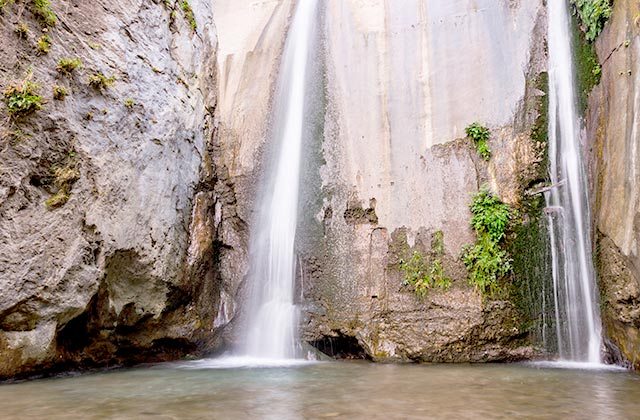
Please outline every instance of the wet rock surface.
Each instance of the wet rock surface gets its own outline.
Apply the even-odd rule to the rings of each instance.
[[[587,145],[591,158],[591,173],[597,241],[596,264],[598,271],[605,334],[622,353],[636,368],[640,368],[640,316],[639,301],[640,279],[639,269],[640,265],[639,235],[640,185],[638,153],[638,144],[640,140],[640,18],[640,4],[634,1],[621,0],[614,2],[614,13],[597,42],[598,55],[602,63],[602,76],[600,84],[590,95],[587,116],[587,137],[592,141]]]
[[[304,224],[299,233],[302,262],[303,301],[307,304],[302,327],[306,340],[322,343],[341,336],[355,337],[368,356],[376,360],[452,362],[524,359],[535,355],[521,316],[511,302],[483,300],[467,281],[467,273],[460,259],[464,246],[474,242],[468,207],[475,192],[486,185],[508,203],[519,207],[525,188],[538,177],[536,167],[545,158],[530,133],[541,110],[535,80],[546,68],[545,48],[546,16],[542,2],[449,2],[440,4],[425,2],[390,3],[347,1],[327,4],[326,20],[327,42],[327,111],[320,155],[310,163],[323,182],[302,192],[309,197],[323,197],[307,205]],[[415,252],[428,253],[430,239],[438,231],[444,236],[442,264],[453,283],[450,291],[434,290],[422,300],[405,285],[397,262]],[[469,139],[464,139],[464,128],[476,120],[490,127],[493,156],[488,164],[478,156]],[[488,40],[504,39],[500,47]],[[501,79],[500,87],[491,85]]]

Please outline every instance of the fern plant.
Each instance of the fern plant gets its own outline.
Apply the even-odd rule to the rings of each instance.
[[[572,0],[578,14],[583,24],[587,40],[593,42],[602,31],[606,22],[612,16],[612,4],[611,0]]]
[[[480,157],[486,161],[489,161],[491,157],[491,150],[488,143],[490,136],[490,132],[488,128],[483,126],[480,123],[476,122],[466,127],[465,131],[468,137],[472,139],[475,145],[477,153],[481,156]]]

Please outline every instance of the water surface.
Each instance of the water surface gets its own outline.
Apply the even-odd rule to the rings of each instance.
[[[168,364],[72,377],[47,379],[0,386],[0,415],[3,419],[32,418],[45,419],[101,418],[124,419],[135,418],[186,419],[261,419],[347,418],[388,419],[453,418],[637,418],[640,412],[640,377],[633,373],[616,371],[555,369],[520,365],[384,365],[361,362],[331,362],[263,368],[224,368],[225,363],[199,361],[184,363]]]

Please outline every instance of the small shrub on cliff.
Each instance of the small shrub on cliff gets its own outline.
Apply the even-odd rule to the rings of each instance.
[[[496,243],[502,240],[505,235],[508,224],[511,216],[511,212],[508,205],[504,204],[494,195],[486,189],[483,189],[474,196],[470,209],[473,215],[471,222],[472,226],[476,232],[482,234],[486,233]]]
[[[612,15],[612,0],[572,0],[578,14],[583,24],[586,37],[588,41],[593,42],[602,31],[606,22]]]
[[[469,273],[469,282],[485,295],[494,296],[498,295],[501,291],[499,280],[511,270],[511,260],[506,251],[500,248],[499,244],[494,241],[486,234],[481,234],[476,243],[472,246],[468,247],[464,250],[463,261]]]
[[[403,285],[412,287],[414,291],[419,298],[423,298],[427,296],[429,290],[435,287],[447,290],[451,285],[451,279],[445,273],[441,259],[444,254],[444,236],[442,231],[437,231],[432,235],[431,249],[429,253],[429,262],[419,251],[414,251],[408,259],[401,259],[399,266],[404,278]]]
[[[59,73],[67,75],[71,73],[82,66],[82,61],[78,58],[63,58],[58,61],[56,69]]]
[[[19,22],[14,30],[14,31],[19,38],[23,39],[27,39],[29,34],[29,29],[25,22]]]
[[[53,88],[53,98],[60,101],[64,100],[68,94],[68,92],[64,87],[56,85],[54,85]]]
[[[96,89],[101,91],[106,89],[113,85],[116,79],[114,76],[108,77],[101,73],[100,71],[89,76],[89,85]]]
[[[49,0],[32,0],[32,10],[35,15],[47,26],[55,26],[57,22],[57,17],[51,8],[51,4]]]
[[[472,214],[471,224],[478,236],[475,244],[464,249],[462,259],[469,273],[469,282],[486,295],[497,296],[500,292],[499,280],[511,271],[511,260],[507,251],[503,249],[503,243],[511,216],[511,209],[486,189],[482,189],[475,196],[470,207]]]
[[[28,77],[27,79],[19,83],[8,86],[3,93],[4,100],[10,115],[15,117],[27,115],[42,108],[43,98],[38,94],[39,86],[35,83],[31,82]]]
[[[468,137],[472,139],[478,153],[483,160],[489,161],[491,157],[491,151],[488,144],[488,141],[490,137],[490,133],[489,129],[476,122],[467,127],[465,131]]]
[[[439,259],[435,258],[430,264],[426,263],[424,256],[415,250],[408,260],[400,259],[400,270],[404,276],[403,284],[412,287],[418,297],[422,298],[426,297],[430,289],[437,287],[445,289],[449,288],[451,284],[451,280],[445,275],[442,263]]]
[[[47,36],[46,34],[40,37],[37,42],[36,47],[39,52],[43,54],[46,54],[50,52],[52,41],[48,34]]]

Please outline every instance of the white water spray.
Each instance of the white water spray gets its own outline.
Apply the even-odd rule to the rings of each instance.
[[[294,243],[296,234],[301,154],[304,131],[307,78],[310,63],[312,39],[316,24],[317,0],[299,0],[285,44],[274,105],[273,125],[273,138],[279,148],[267,185],[267,193],[263,195],[255,234],[251,238],[250,276],[252,291],[246,352],[248,356],[270,359],[287,359],[295,357],[298,344],[297,334],[298,312],[294,302],[295,276],[295,254]]]
[[[548,208],[558,209],[549,213],[552,251],[554,292],[557,337],[560,357],[566,360],[595,363],[600,363],[601,323],[596,294],[595,275],[592,260],[589,206],[587,192],[586,178],[581,156],[579,123],[576,107],[575,80],[572,60],[570,22],[567,0],[548,0],[549,88],[549,156],[551,182],[558,186],[546,194]]]

